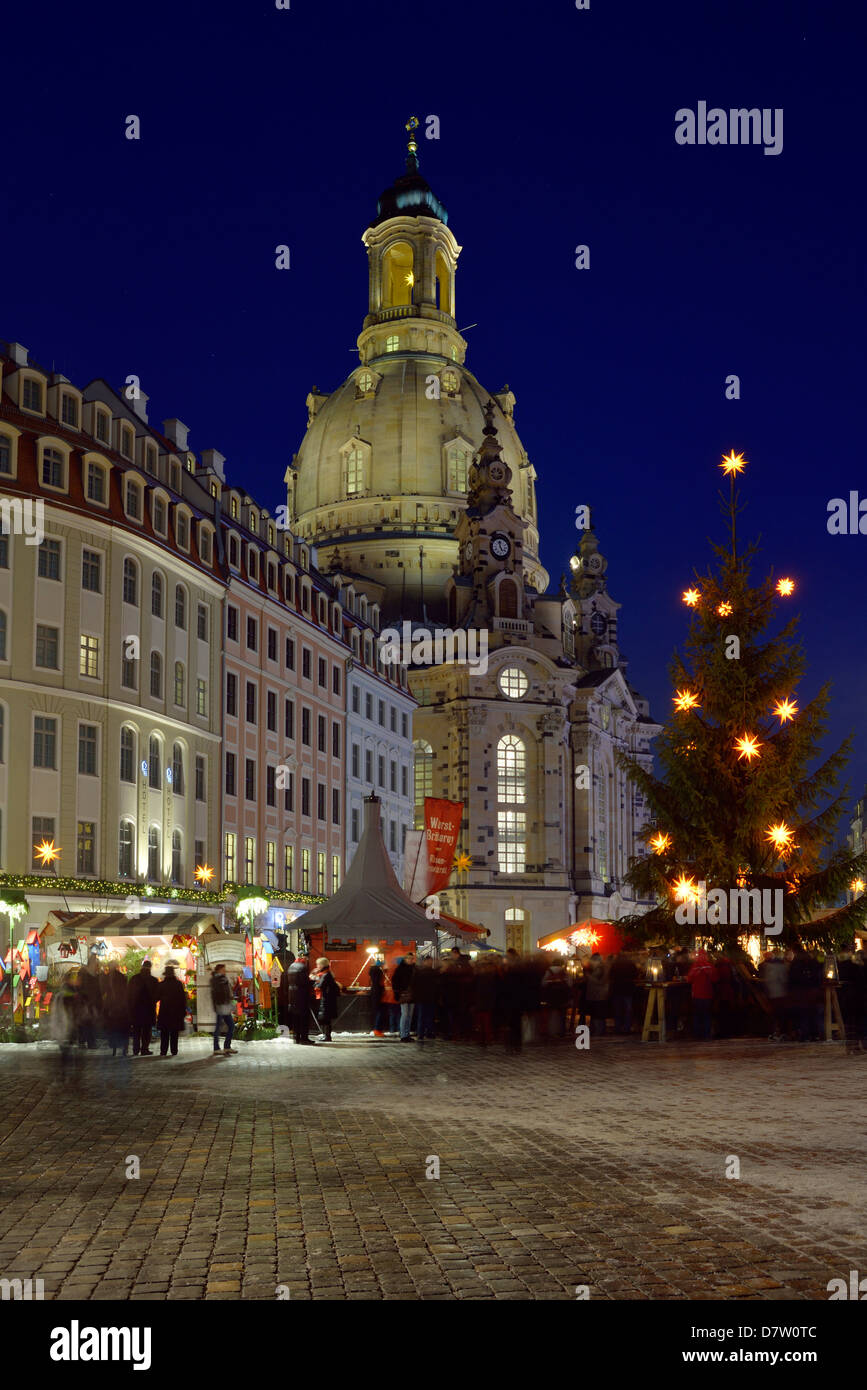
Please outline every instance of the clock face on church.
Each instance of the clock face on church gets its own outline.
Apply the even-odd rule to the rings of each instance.
[[[594,612],[590,621],[590,626],[594,635],[601,636],[607,631],[607,621],[603,615],[598,612]]]
[[[465,556],[467,561],[471,560],[473,556],[473,544],[472,540],[468,540],[465,545]]]
[[[490,549],[492,554],[499,560],[505,560],[509,555],[511,551],[511,543],[508,537],[504,533],[498,532],[492,536],[490,543]]]
[[[505,469],[500,463],[492,463],[489,469],[489,475],[492,481],[498,484],[504,481],[505,477]]]

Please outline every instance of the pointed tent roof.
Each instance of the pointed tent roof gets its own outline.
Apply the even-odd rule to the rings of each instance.
[[[343,884],[336,894],[323,905],[313,908],[297,919],[297,925],[303,931],[325,927],[330,935],[341,938],[369,938],[373,940],[405,941],[416,940],[435,941],[437,933],[436,922],[428,919],[423,909],[417,906],[400,887],[385,848],[380,827],[380,800],[374,794],[364,800],[364,826],[362,836]]]

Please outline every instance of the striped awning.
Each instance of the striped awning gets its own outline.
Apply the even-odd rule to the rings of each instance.
[[[163,913],[142,909],[136,913],[77,913],[62,911],[53,911],[48,914],[48,924],[54,927],[62,940],[77,937],[134,937],[139,938],[170,937],[176,934],[197,935],[201,926],[218,919],[218,913],[184,912]]]

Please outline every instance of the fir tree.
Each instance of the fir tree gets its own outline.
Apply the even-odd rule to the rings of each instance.
[[[851,752],[851,737],[826,759],[819,761],[831,691],[827,683],[803,706],[797,691],[806,665],[795,616],[779,626],[779,606],[795,589],[792,580],[749,581],[757,543],[738,551],[737,518],[741,509],[734,481],[745,461],[733,453],[721,464],[730,479],[730,497],[720,496],[730,529],[729,546],[712,545],[714,563],[683,596],[692,613],[683,656],[676,652],[669,670],[674,688],[674,711],[655,744],[661,777],[647,771],[623,754],[620,760],[644,794],[654,823],[645,836],[650,853],[633,860],[627,879],[643,898],[656,898],[658,906],[644,917],[629,918],[629,929],[642,940],[688,941],[698,935],[732,947],[743,936],[759,932],[765,945],[790,944],[797,940],[833,948],[850,939],[867,915],[867,895],[836,908],[857,879],[867,879],[867,854],[854,855],[834,844],[836,828],[847,803],[848,788],[836,787]],[[736,889],[782,891],[782,933],[764,936],[762,926],[734,925],[732,912],[703,911],[702,883],[713,905]],[[684,920],[690,899],[696,903],[696,925]]]

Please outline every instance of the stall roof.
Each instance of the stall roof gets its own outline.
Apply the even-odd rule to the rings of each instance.
[[[160,913],[143,910],[136,916],[124,913],[77,913],[62,911],[53,911],[48,914],[48,924],[61,929],[65,935],[84,935],[96,937],[137,937],[170,936],[177,933],[190,934],[203,922],[214,920],[215,913]]]
[[[487,928],[464,920],[441,911],[440,916],[440,931],[444,934],[450,936],[458,936],[473,941],[490,936],[490,932]]]
[[[295,925],[305,932],[325,927],[330,939],[369,939],[373,941],[436,941],[436,923],[426,917],[424,910],[416,905],[400,887],[385,848],[380,829],[380,801],[374,795],[364,801],[364,830],[343,884],[336,894],[325,903],[313,908],[297,919]]]

